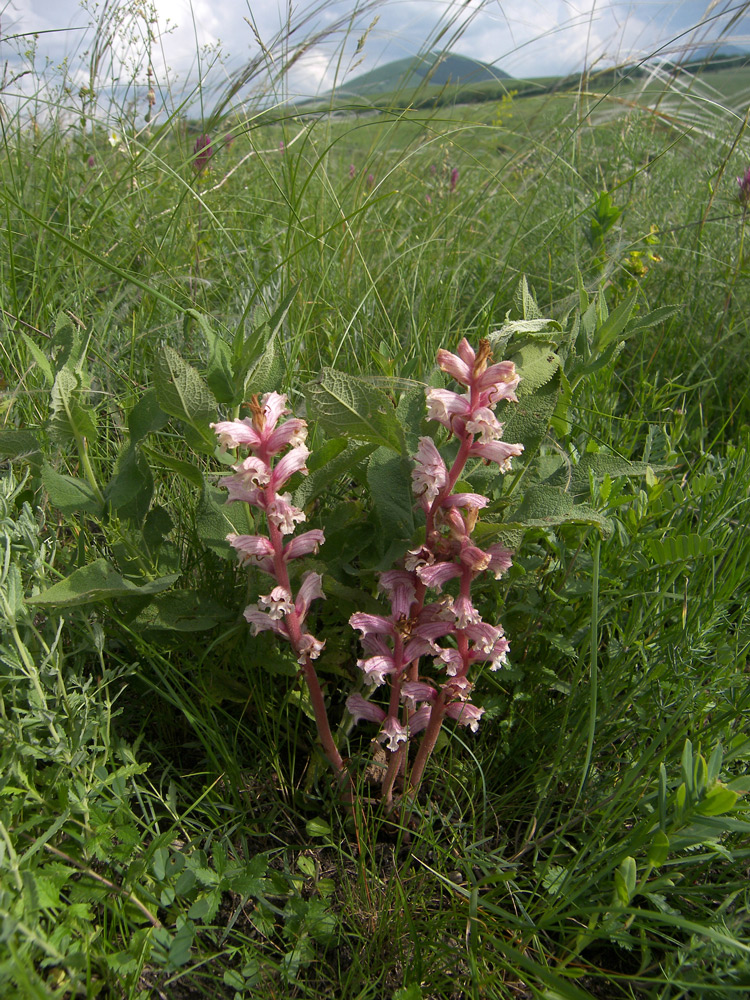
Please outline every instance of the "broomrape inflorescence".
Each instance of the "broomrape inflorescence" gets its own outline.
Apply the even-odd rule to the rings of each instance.
[[[378,587],[390,601],[390,615],[354,613],[349,624],[360,633],[365,656],[357,662],[366,685],[375,689],[386,683],[390,689],[386,707],[355,693],[345,703],[356,724],[364,720],[379,723],[378,738],[389,754],[382,795],[389,805],[398,778],[416,794],[445,717],[476,732],[484,710],[471,702],[473,664],[487,661],[494,670],[506,661],[509,646],[501,625],[485,623],[472,601],[473,580],[489,570],[499,579],[511,566],[511,553],[500,544],[481,549],[471,538],[480,512],[490,501],[479,493],[453,492],[468,461],[477,458],[507,471],[524,446],[502,442],[503,426],[493,412],[501,401],[517,401],[515,390],[520,380],[511,361],[492,364],[489,341],[482,340],[476,353],[464,338],[455,353],[439,350],[437,365],[465,388],[461,393],[430,387],[426,392],[427,415],[457,439],[458,449],[449,468],[432,437],[420,437],[412,474],[413,492],[425,516],[425,542],[406,553],[401,566],[380,574]],[[313,529],[285,542],[306,516],[281,489],[295,472],[307,473],[306,422],[288,415],[285,395],[270,393],[251,402],[251,417],[212,425],[223,447],[246,447],[251,454],[233,466],[235,474],[224,479],[231,501],[244,501],[265,513],[268,535],[228,535],[241,560],[272,577],[276,585],[243,613],[255,632],[271,630],[291,644],[308,686],[320,738],[329,762],[341,781],[349,777],[332,735],[314,663],[326,644],[304,628],[311,602],[323,596],[320,574],[306,572],[295,596],[291,588],[288,562],[316,551],[325,540],[322,530]],[[411,769],[407,769],[409,739],[424,733]],[[457,595],[443,593],[444,585],[456,580]],[[422,663],[431,661],[430,675],[422,674]],[[438,597],[427,601],[429,591]]]

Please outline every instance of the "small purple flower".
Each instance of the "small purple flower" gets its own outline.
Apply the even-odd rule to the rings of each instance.
[[[738,197],[741,204],[745,207],[750,201],[750,167],[748,167],[744,174],[736,178],[738,186]]]
[[[354,164],[350,164],[349,169],[349,178],[352,179],[355,177],[356,173],[356,168]]]
[[[202,134],[196,140],[193,149],[194,156],[193,165],[193,169],[198,175],[208,166],[213,153],[210,136],[207,134]]]
[[[452,192],[456,189],[459,177],[459,171],[457,167],[454,167],[451,172],[450,177],[450,192]]]
[[[374,184],[375,180],[374,175],[370,172],[367,176],[366,180],[368,188],[372,188]]]
[[[95,165],[95,158],[93,154],[89,155],[89,156],[87,160],[87,164],[89,168],[93,168]]]
[[[435,175],[437,171],[437,168],[435,164],[433,163],[434,164],[430,164],[430,174]]]
[[[231,133],[227,133],[224,139],[224,144],[225,148],[229,149],[235,141],[235,136]]]
[[[279,143],[279,152],[283,154],[284,152],[285,154],[285,144],[283,140],[282,139]]]

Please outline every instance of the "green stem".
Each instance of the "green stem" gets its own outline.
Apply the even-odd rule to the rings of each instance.
[[[593,558],[592,589],[592,599],[590,645],[590,685],[588,733],[586,753],[581,781],[574,805],[577,803],[586,785],[590,771],[596,724],[598,689],[598,622],[599,582],[601,537],[597,536],[594,547]]]

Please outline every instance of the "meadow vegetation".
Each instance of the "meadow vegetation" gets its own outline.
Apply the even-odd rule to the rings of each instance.
[[[0,212],[0,990],[5,998],[332,997],[366,1000],[729,998],[750,990],[749,888],[750,398],[747,202],[735,179],[748,169],[748,70],[738,66],[702,76],[652,74],[602,87],[586,76],[569,90],[421,110],[395,94],[387,107],[328,112],[252,101],[199,121],[153,113],[145,91],[105,115],[86,94],[41,90],[25,101],[4,100]],[[371,728],[351,725],[344,702],[361,684],[358,637],[347,623],[354,612],[385,613],[375,582],[420,539],[421,513],[408,489],[418,438],[429,432],[423,390],[449,385],[434,360],[465,338],[517,363],[520,401],[497,415],[526,450],[504,477],[481,463],[467,469],[465,486],[489,497],[476,537],[513,548],[513,566],[500,581],[482,579],[475,594],[486,618],[504,624],[511,656],[500,671],[478,666],[474,700],[485,709],[478,732],[445,726],[418,797],[384,811],[372,791]],[[244,504],[226,504],[219,477],[229,469],[209,424],[249,414],[253,395],[275,391],[309,424],[309,476],[294,476],[289,492],[327,542],[303,561],[322,576],[327,599],[313,614],[327,645],[317,664],[338,747],[358,786],[353,808],[343,803],[316,740],[310,700],[293,654],[266,631],[255,637],[241,613],[268,585],[238,562],[225,535],[260,530]]]

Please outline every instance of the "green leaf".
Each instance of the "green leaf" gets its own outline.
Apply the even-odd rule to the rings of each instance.
[[[621,863],[614,875],[615,883],[615,891],[618,902],[623,906],[627,906],[635,893],[637,882],[637,869],[634,857],[627,856]]]
[[[390,542],[395,539],[410,539],[414,530],[413,506],[414,500],[411,490],[411,479],[412,463],[386,446],[375,449],[370,458],[367,469],[367,479],[375,510],[383,532],[383,538]]]
[[[243,395],[248,397],[254,394],[262,394],[273,391],[278,391],[285,375],[285,365],[283,357],[279,351],[275,337],[269,341],[262,353],[251,363],[247,367],[244,373],[243,390]]]
[[[522,276],[514,296],[514,305],[518,313],[520,313],[524,320],[538,320],[543,318],[536,302],[535,298],[529,289],[526,276]]]
[[[58,371],[51,393],[51,416],[48,427],[50,438],[59,443],[66,443],[84,437],[95,442],[97,435],[95,410],[85,401],[89,390],[84,386],[81,374],[65,366]]]
[[[24,429],[0,428],[0,457],[12,460],[24,461],[32,465],[38,465],[42,459],[41,449],[38,440],[31,431]]]
[[[48,386],[52,386],[55,378],[53,369],[51,363],[47,357],[30,337],[22,331],[21,335],[23,340],[43,374]]]
[[[149,434],[160,430],[168,421],[168,415],[159,407],[156,390],[152,388],[146,391],[130,412],[127,418],[130,433],[131,443],[136,444]]]
[[[590,475],[593,474],[596,480],[601,482],[607,474],[613,480],[621,476],[636,477],[645,476],[650,466],[644,462],[633,462],[608,453],[594,453],[588,452],[583,455],[576,466],[572,468],[570,475],[569,491],[575,496],[590,496]]]
[[[217,403],[211,391],[196,370],[191,366],[171,347],[165,345],[157,356],[154,372],[155,386],[159,405],[164,412],[181,420],[194,429],[205,442],[210,443],[212,452],[215,445],[215,438],[209,427],[209,423],[216,417]]]
[[[226,494],[221,490],[205,485],[195,511],[195,520],[197,533],[204,545],[225,559],[232,559],[233,551],[226,540],[228,533],[252,533],[248,520],[248,506],[242,503],[226,504]]]
[[[537,343],[529,343],[522,346],[512,359],[516,365],[517,371],[521,378],[522,392],[519,396],[519,403],[522,395],[528,397],[551,380],[561,365],[561,360],[558,355],[547,346]]]
[[[558,368],[553,377],[533,393],[527,396],[522,382],[519,386],[517,404],[510,403],[498,408],[497,415],[499,420],[505,424],[503,437],[508,443],[523,443],[525,451],[520,461],[527,465],[535,455],[542,440],[547,435],[551,419],[555,409],[560,389],[560,379],[561,369]]]
[[[738,798],[738,793],[717,782],[716,784],[696,806],[696,810],[700,815],[709,817],[722,815],[732,809],[736,803]]]
[[[143,446],[142,450],[152,461],[155,467],[161,466],[181,476],[198,488],[202,488],[204,480],[201,470],[195,465],[159,451],[155,449]]]
[[[56,472],[52,467],[44,462],[41,476],[42,484],[48,495],[50,503],[65,515],[76,513],[86,513],[101,517],[103,513],[102,505],[89,484],[84,480]]]
[[[360,444],[341,438],[333,438],[312,453],[308,465],[310,472],[302,481],[294,494],[294,502],[296,506],[303,508],[331,489],[338,478],[348,473],[370,456],[376,447],[372,444]]]
[[[358,441],[370,442],[401,452],[405,450],[403,434],[391,400],[385,393],[363,380],[332,369],[323,369],[318,379],[303,386],[308,408],[308,417],[319,421],[323,429],[331,436],[352,438]]]
[[[45,606],[72,607],[114,598],[147,596],[164,590],[173,585],[178,578],[178,574],[169,575],[139,586],[125,580],[105,559],[101,558],[86,566],[75,570],[71,575],[48,588],[41,593],[27,600],[28,604]]]
[[[424,388],[420,386],[409,389],[400,396],[396,410],[396,414],[404,435],[407,449],[410,455],[416,453],[418,448],[421,426],[426,418],[426,401]]]
[[[181,632],[204,631],[212,628],[220,622],[234,617],[230,611],[204,591],[182,590],[173,590],[168,593],[155,597],[134,621],[138,628],[162,629]]]
[[[657,830],[654,835],[648,852],[647,859],[648,863],[654,867],[658,867],[664,864],[668,856],[670,844],[669,837],[661,830]]]
[[[332,831],[331,825],[324,820],[319,818],[317,818],[306,821],[306,831],[309,837],[327,837],[331,835]]]
[[[216,398],[221,403],[235,405],[241,401],[237,398],[241,395],[236,384],[232,367],[232,350],[230,345],[211,329],[205,317],[201,317],[201,325],[209,347],[209,357],[206,372],[206,382]]]
[[[595,354],[599,354],[619,339],[624,339],[622,335],[628,323],[639,291],[635,290],[609,314],[602,324],[594,333],[592,348]]]
[[[544,485],[528,487],[520,505],[509,514],[505,527],[515,527],[521,525],[529,527],[545,527],[568,523],[588,524],[598,527],[604,536],[609,536],[613,530],[611,522],[602,514],[586,504],[576,504],[571,496],[560,488]]]
[[[142,522],[147,514],[154,488],[154,482],[148,462],[132,445],[123,449],[118,456],[115,467],[115,473],[105,489],[105,498],[122,517],[131,518],[138,523]]]

